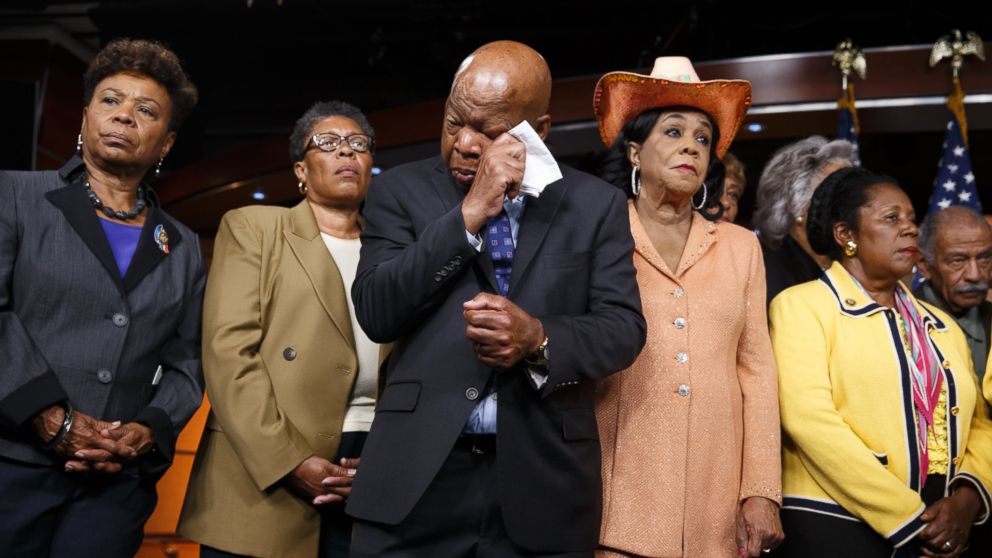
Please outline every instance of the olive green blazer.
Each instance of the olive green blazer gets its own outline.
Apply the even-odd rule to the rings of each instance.
[[[342,278],[322,239],[309,204],[305,200],[291,209],[255,205],[231,211],[224,216],[215,242],[213,263],[209,274],[203,313],[203,358],[207,390],[212,407],[195,460],[177,532],[190,539],[233,553],[267,557],[317,555],[319,520],[318,509],[288,489],[280,480],[311,454],[332,460],[338,448],[342,425],[358,366],[350,316]]]

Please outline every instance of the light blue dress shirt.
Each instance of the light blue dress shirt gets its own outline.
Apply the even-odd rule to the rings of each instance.
[[[467,434],[495,434],[497,429],[497,400],[494,383],[492,378],[483,391],[478,402],[469,417],[463,430]],[[504,196],[504,208],[509,219],[514,246],[516,248],[521,220],[526,206],[523,195],[518,195],[512,200]],[[483,239],[477,235],[472,235],[466,232],[469,243],[477,250],[481,252],[483,248]]]

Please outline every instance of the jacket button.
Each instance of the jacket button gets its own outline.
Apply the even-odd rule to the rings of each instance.
[[[127,325],[129,320],[127,316],[121,313],[115,313],[112,317],[112,321],[116,327],[123,327]]]
[[[674,326],[678,329],[682,329],[686,327],[686,322],[685,318],[679,317],[674,320]]]
[[[672,294],[675,298],[679,299],[683,297],[685,293],[683,289],[681,288],[677,288],[672,291]]]
[[[687,353],[683,352],[679,352],[675,357],[676,361],[682,364],[686,363],[688,361],[688,357]]]
[[[955,416],[957,416],[960,412],[960,411],[959,407],[955,406],[950,409],[951,414]]]
[[[960,466],[962,460],[963,459],[959,456],[952,459],[952,463],[956,466]]]
[[[943,360],[941,364],[942,364],[942,367],[946,369],[950,369],[950,362],[947,360]]]
[[[297,351],[292,347],[286,347],[283,352],[283,356],[285,360],[290,361],[294,360],[297,356]]]
[[[851,298],[847,298],[844,302],[846,306],[853,306],[857,303],[856,302],[855,300]]]
[[[113,379],[113,375],[110,370],[106,369],[99,369],[97,373],[97,378],[100,383],[106,384],[110,383]]]
[[[687,397],[690,393],[690,386],[686,384],[682,384],[678,386],[678,394],[682,397]]]
[[[465,395],[467,399],[473,401],[477,400],[480,394],[479,390],[475,387],[471,387],[465,390]]]

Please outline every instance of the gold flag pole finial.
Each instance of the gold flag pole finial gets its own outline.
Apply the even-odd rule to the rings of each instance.
[[[970,31],[963,33],[957,29],[953,29],[951,34],[945,35],[939,38],[932,47],[930,58],[930,66],[933,67],[943,59],[951,58],[952,78],[957,84],[959,76],[959,71],[966,55],[976,55],[981,61],[985,61],[983,42],[976,32]]]
[[[947,58],[951,58],[952,74],[952,92],[948,95],[947,106],[954,113],[959,125],[966,148],[968,146],[967,125],[964,103],[964,94],[959,75],[965,56],[974,55],[984,62],[984,46],[980,37],[974,31],[968,31],[963,34],[959,29],[953,29],[951,33],[940,37],[932,47],[929,66],[933,67],[941,61]]]
[[[851,38],[846,38],[838,44],[834,51],[832,65],[836,66],[840,69],[842,76],[842,90],[847,91],[848,87],[848,79],[853,70],[862,80],[866,79],[867,69],[866,60],[859,47],[854,46]]]

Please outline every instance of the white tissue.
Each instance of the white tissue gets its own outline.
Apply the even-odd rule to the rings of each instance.
[[[557,163],[545,144],[529,123],[525,120],[507,132],[523,143],[526,149],[526,158],[524,174],[520,190],[523,194],[538,198],[547,185],[562,178],[562,174]]]

